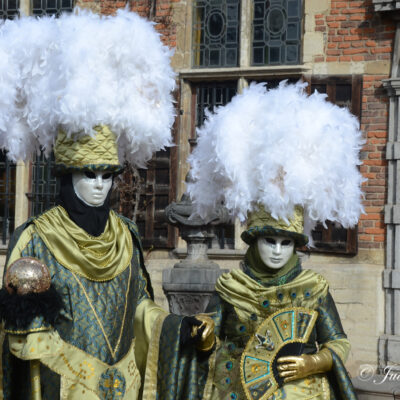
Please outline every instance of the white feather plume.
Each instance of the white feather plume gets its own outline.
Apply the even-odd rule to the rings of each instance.
[[[72,14],[66,14],[57,19],[44,17],[39,19],[29,17],[4,23],[0,29],[0,146],[9,150],[9,157],[13,159],[27,159],[33,151],[42,148],[50,152],[60,126],[68,133],[93,134],[92,127],[101,124],[108,125],[118,138],[120,160],[126,160],[143,167],[153,153],[171,144],[171,128],[174,118],[174,110],[171,92],[175,86],[175,77],[170,64],[171,51],[161,43],[159,35],[151,23],[131,12],[120,10],[116,16],[103,17],[88,11],[77,10]]]
[[[360,163],[359,154],[363,141],[358,121],[348,110],[329,103],[324,95],[317,92],[309,96],[304,92],[305,83],[293,85],[282,82],[277,89],[267,90],[263,84],[253,84],[241,94],[234,97],[230,103],[223,107],[216,108],[213,113],[208,113],[204,124],[198,131],[198,145],[189,158],[194,183],[188,183],[188,191],[195,205],[196,213],[205,218],[210,215],[215,207],[223,202],[232,215],[244,222],[248,212],[254,211],[260,203],[277,219],[292,217],[295,205],[302,205],[310,221],[336,221],[347,227],[355,225],[363,211],[361,185],[363,179],[357,167]]]

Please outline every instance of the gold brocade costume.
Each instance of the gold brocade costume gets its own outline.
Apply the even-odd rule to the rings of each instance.
[[[63,308],[55,326],[51,326],[41,317],[37,317],[26,330],[20,331],[6,323],[5,329],[7,333],[3,348],[4,398],[30,399],[29,372],[23,364],[28,360],[40,360],[42,399],[137,399],[141,384],[139,369],[143,376],[150,341],[156,324],[161,325],[167,313],[152,302],[148,287],[148,278],[144,268],[136,225],[111,211],[104,233],[98,238],[92,237],[72,222],[62,207],[55,207],[33,220],[16,233],[16,241],[9,254],[8,265],[17,258],[27,256],[35,257],[48,265],[52,278],[52,284],[61,296],[63,303]],[[18,373],[18,381],[25,383],[16,389],[14,373]]]
[[[320,275],[309,270],[300,271],[297,276],[280,285],[264,286],[243,272],[238,270],[222,275],[218,281],[216,287],[217,294],[210,304],[207,311],[215,313],[216,329],[220,340],[217,347],[213,391],[210,399],[215,400],[230,399],[237,400],[246,398],[240,376],[240,362],[243,351],[247,343],[267,317],[278,311],[295,307],[301,307],[318,311],[318,318],[309,340],[305,347],[307,352],[316,352],[315,341],[320,348],[329,348],[343,363],[346,359],[349,351],[349,343],[343,331],[332,299],[329,293],[327,281]],[[325,374],[319,374],[285,384],[273,394],[273,400],[284,399],[292,400],[299,399],[309,399],[322,400],[341,397],[335,397],[330,383]]]

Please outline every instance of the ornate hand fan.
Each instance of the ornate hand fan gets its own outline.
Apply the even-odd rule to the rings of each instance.
[[[282,309],[268,317],[259,327],[255,334],[248,342],[241,358],[240,369],[241,382],[245,393],[248,400],[266,400],[282,385],[283,381],[278,375],[277,364],[276,360],[282,356],[302,354],[303,349],[309,338],[314,326],[318,315],[317,311],[299,307]]]

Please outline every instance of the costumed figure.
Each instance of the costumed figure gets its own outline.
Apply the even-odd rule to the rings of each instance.
[[[171,144],[170,130],[174,117],[171,92],[175,84],[174,75],[169,64],[170,51],[162,45],[151,24],[133,13],[121,11],[114,17],[103,17],[87,12],[78,12],[58,18],[26,18],[5,22],[0,28],[0,143],[12,160],[26,160],[39,150],[49,153],[54,146],[55,162],[62,183],[56,206],[30,219],[16,230],[10,240],[3,288],[0,292],[0,314],[6,334],[3,345],[3,395],[7,399],[124,399],[151,398],[159,381],[172,397],[162,395],[158,398],[192,398],[186,393],[197,392],[198,380],[191,380],[189,360],[198,358],[198,351],[209,351],[214,342],[212,325],[206,317],[183,317],[169,314],[155,304],[136,225],[110,209],[109,200],[114,176],[122,170],[124,160],[143,167],[154,152]]]
[[[357,119],[346,109],[338,107],[326,101],[326,96],[318,93],[307,96],[303,82],[292,86],[283,81],[279,87],[268,91],[263,84],[252,85],[241,94],[233,98],[231,103],[208,114],[205,124],[198,132],[198,145],[190,157],[194,182],[187,186],[198,214],[206,219],[216,205],[223,202],[232,215],[248,223],[241,237],[249,246],[241,269],[222,275],[216,283],[216,294],[211,300],[207,310],[214,318],[218,340],[211,372],[213,385],[208,398],[215,400],[342,399],[355,399],[356,395],[344,366],[350,347],[325,278],[316,272],[303,269],[295,249],[306,245],[313,226],[317,221],[336,221],[346,227],[355,225],[362,210],[360,186],[363,180],[357,168],[362,140]]]

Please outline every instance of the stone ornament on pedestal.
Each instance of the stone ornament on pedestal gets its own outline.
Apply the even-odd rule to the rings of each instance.
[[[217,264],[208,258],[207,251],[214,236],[212,230],[215,225],[226,223],[228,219],[227,211],[222,206],[215,211],[215,215],[207,222],[199,217],[190,218],[193,209],[191,200],[188,195],[184,194],[179,202],[170,204],[165,210],[166,217],[169,223],[178,227],[182,239],[186,241],[187,245],[187,257],[183,260],[175,264],[173,268],[163,271],[163,289],[168,299],[170,311],[177,314],[191,315],[204,312],[211,297],[214,292],[214,286],[219,276],[227,270],[221,270]]]

